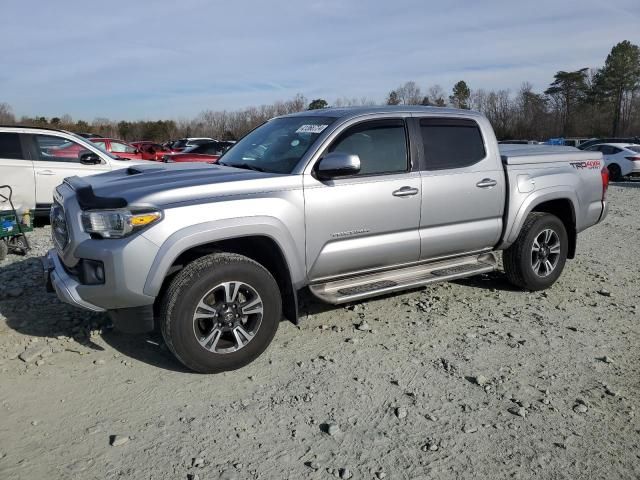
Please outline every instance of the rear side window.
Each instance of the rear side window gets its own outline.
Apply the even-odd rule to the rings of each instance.
[[[135,153],[135,148],[129,145],[128,145],[118,142],[111,141],[111,152],[116,153]]]
[[[613,155],[619,153],[621,150],[609,145],[601,145],[600,147],[600,151],[605,155]]]
[[[330,152],[340,152],[359,155],[361,163],[361,169],[358,176],[404,172],[408,170],[408,159],[405,127],[403,121],[393,119],[367,122],[351,127],[338,138],[329,149]]]
[[[5,159],[16,159],[21,160],[25,159],[22,150],[18,133],[0,133],[0,158]]]
[[[420,119],[420,127],[424,151],[424,156],[426,160],[427,170],[454,169],[470,166],[484,159],[486,155],[483,139],[479,126],[475,121],[464,119],[432,118]]]

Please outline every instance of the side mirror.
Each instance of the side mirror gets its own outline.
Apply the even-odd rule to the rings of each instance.
[[[101,163],[101,158],[95,153],[86,150],[80,152],[79,156],[79,160],[81,164],[86,165],[96,165]]]
[[[316,171],[318,178],[323,179],[328,179],[345,176],[355,175],[360,171],[361,167],[360,159],[358,155],[339,152],[331,152],[322,157],[317,164]]]

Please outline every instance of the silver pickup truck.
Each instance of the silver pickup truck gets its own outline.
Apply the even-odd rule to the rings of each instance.
[[[274,118],[251,132],[223,155],[217,165],[187,164],[144,165],[85,178],[71,177],[56,189],[51,216],[54,247],[43,260],[48,284],[66,302],[93,311],[108,311],[116,327],[126,331],[152,330],[157,319],[168,347],[185,366],[200,372],[217,372],[238,368],[254,360],[268,347],[282,318],[298,322],[298,293],[305,287],[321,301],[338,304],[496,270],[496,253],[501,250],[507,280],[524,289],[537,290],[551,286],[562,272],[566,259],[575,256],[577,234],[605,218],[608,174],[600,154],[566,147],[508,146],[500,151],[490,124],[484,116],[472,111],[422,107],[372,107],[323,109]]]

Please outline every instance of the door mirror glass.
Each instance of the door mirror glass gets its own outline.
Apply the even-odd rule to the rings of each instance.
[[[331,152],[322,157],[317,166],[316,171],[319,178],[324,179],[328,179],[345,176],[355,175],[360,171],[361,165],[360,159],[358,155],[340,152]]]
[[[100,157],[95,153],[86,150],[79,152],[79,160],[81,164],[86,165],[96,165],[101,163]]]

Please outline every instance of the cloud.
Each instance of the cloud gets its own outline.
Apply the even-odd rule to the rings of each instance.
[[[381,102],[391,88],[412,79],[424,88],[437,82],[447,89],[462,78],[473,88],[516,89],[525,80],[541,91],[549,84],[556,70],[601,66],[612,45],[626,38],[638,44],[637,26],[640,19],[640,5],[637,1],[613,0],[606,3],[593,0],[519,2],[505,1],[476,2],[471,0],[433,1],[403,0],[338,1],[334,0],[253,2],[245,0],[218,2],[199,0],[140,2],[117,0],[98,10],[79,0],[51,2],[4,0],[0,28],[0,100],[10,103],[18,114],[54,116],[66,113],[89,120],[97,116],[124,119],[192,116],[204,109],[232,109],[289,98],[299,91],[310,98],[367,97]]]

